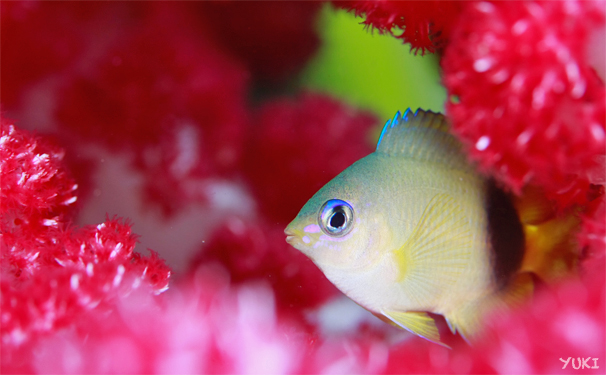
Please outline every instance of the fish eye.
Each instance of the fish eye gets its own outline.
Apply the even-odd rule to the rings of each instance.
[[[345,235],[350,232],[353,227],[354,212],[352,206],[343,200],[335,199],[331,199],[324,204],[320,210],[318,219],[320,227],[324,233],[332,237],[340,237]]]

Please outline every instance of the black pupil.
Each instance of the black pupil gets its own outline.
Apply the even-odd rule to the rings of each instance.
[[[342,212],[336,212],[331,216],[330,221],[330,226],[334,228],[338,228],[342,227],[345,223],[346,218],[344,213]]]

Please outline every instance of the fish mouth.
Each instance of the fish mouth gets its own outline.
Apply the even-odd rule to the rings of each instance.
[[[298,237],[294,232],[287,227],[284,231],[284,232],[286,236],[286,242],[292,245]]]

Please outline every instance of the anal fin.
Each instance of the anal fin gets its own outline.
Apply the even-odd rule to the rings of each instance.
[[[481,301],[477,303],[473,303],[463,307],[455,312],[444,315],[444,316],[449,328],[453,334],[458,333],[467,343],[471,345],[480,328],[485,306]]]
[[[407,330],[434,343],[441,345],[450,349],[450,347],[441,341],[439,332],[434,319],[424,312],[409,312],[389,311],[381,310],[381,312],[385,317],[398,326]]]
[[[524,304],[532,295],[534,291],[534,280],[532,274],[528,272],[520,272],[511,278],[507,288],[499,292],[462,306],[444,315],[449,328],[453,334],[457,333],[468,343],[472,345],[480,332],[482,327],[484,318],[489,314],[492,318],[505,316],[511,308],[515,308]]]
[[[452,334],[456,334],[457,333],[457,329],[455,324],[449,320],[445,318],[445,322],[446,321],[450,331],[451,331]]]

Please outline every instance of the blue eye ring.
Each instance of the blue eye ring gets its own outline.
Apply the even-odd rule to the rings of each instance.
[[[354,211],[352,206],[348,203],[339,199],[331,199],[324,203],[319,212],[318,219],[319,226],[324,233],[332,237],[341,237],[346,235],[353,229],[354,221]]]

